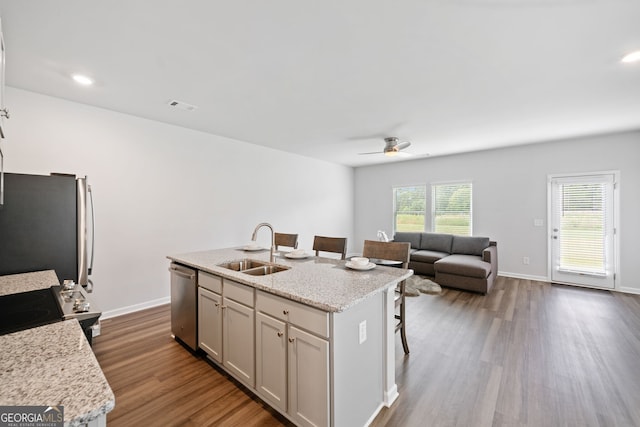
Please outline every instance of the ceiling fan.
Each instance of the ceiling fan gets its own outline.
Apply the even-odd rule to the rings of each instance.
[[[378,151],[372,152],[359,153],[360,155],[377,154],[383,154],[390,157],[400,154],[407,155],[411,155],[408,153],[401,153],[401,149],[402,151],[411,145],[409,141],[399,142],[399,138],[395,137],[385,137],[384,140],[385,142],[385,146],[382,152]]]

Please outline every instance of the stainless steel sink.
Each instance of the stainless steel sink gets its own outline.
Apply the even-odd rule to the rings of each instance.
[[[221,264],[218,266],[228,269],[236,271],[242,271],[262,266],[269,264],[268,262],[255,260],[251,259],[244,259],[242,260],[233,261],[226,263]]]
[[[282,271],[288,270],[290,268],[283,266],[270,264],[269,262],[250,259],[241,259],[243,260],[232,261],[227,263],[219,264],[220,267],[244,273],[255,276],[260,276],[267,275]]]
[[[277,272],[284,271],[290,268],[281,266],[273,265],[265,265],[258,267],[254,268],[243,271],[244,273],[255,276],[260,276],[272,274]]]

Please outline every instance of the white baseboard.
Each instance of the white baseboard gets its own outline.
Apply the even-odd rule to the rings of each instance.
[[[512,278],[530,280],[534,280],[538,281],[551,283],[551,281],[548,277],[544,276],[540,276],[522,275],[524,274],[505,272],[499,271],[498,275]],[[582,286],[575,284],[573,286],[583,287],[588,288],[595,289],[599,289],[617,292],[633,294],[640,294],[640,288],[622,287],[618,287],[614,289],[602,288],[595,287],[589,286]]]
[[[169,296],[149,301],[142,303],[104,312],[102,314],[100,319],[103,320],[122,315],[127,314],[146,309],[170,303],[170,296]]]
[[[549,278],[545,276],[540,276],[526,275],[518,273],[513,273],[509,272],[499,271],[497,276],[503,276],[512,278],[530,280],[546,282],[550,282]]]
[[[638,294],[640,295],[640,289],[636,288],[622,287],[619,288],[615,290],[623,293]]]

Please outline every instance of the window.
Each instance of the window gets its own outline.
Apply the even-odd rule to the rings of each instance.
[[[472,211],[471,207],[472,193],[472,187],[471,183],[451,183],[432,185],[432,231],[437,232],[468,236],[472,235]]]
[[[409,187],[397,187],[393,189],[394,205],[394,232],[412,231],[425,232],[426,200],[426,186],[411,186]]]

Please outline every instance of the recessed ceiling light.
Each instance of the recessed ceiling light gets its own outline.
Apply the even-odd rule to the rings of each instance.
[[[639,62],[640,60],[640,49],[639,51],[635,51],[628,54],[624,56],[621,60],[621,62],[626,63],[630,63]]]
[[[78,74],[73,74],[72,77],[78,84],[86,86],[92,85],[94,82],[92,79],[86,76]]]

